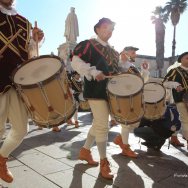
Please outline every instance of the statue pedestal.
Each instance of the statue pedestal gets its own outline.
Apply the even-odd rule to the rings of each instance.
[[[71,62],[70,59],[70,54],[74,49],[76,47],[77,43],[73,42],[68,42],[61,44],[58,48],[58,55],[63,61],[66,67],[67,71],[72,72],[70,71],[74,71],[73,70],[70,63]]]

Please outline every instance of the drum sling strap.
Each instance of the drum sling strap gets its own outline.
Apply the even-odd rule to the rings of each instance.
[[[75,79],[73,77],[72,82],[74,86],[75,86],[78,91],[76,93],[82,92],[82,88],[80,88],[78,84],[77,84]]]

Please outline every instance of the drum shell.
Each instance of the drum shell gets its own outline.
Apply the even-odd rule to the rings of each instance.
[[[118,76],[132,77],[136,77],[139,81],[140,85],[139,84],[139,89],[137,92],[133,93],[128,96],[124,96],[115,94],[108,89],[108,85],[110,81],[108,82],[107,87],[108,102],[109,104],[111,114],[112,114],[117,122],[128,125],[129,124],[133,124],[139,121],[143,116],[144,112],[143,93],[143,79],[136,75],[127,73],[124,73]],[[130,82],[130,83],[127,84],[135,84]],[[126,77],[125,80],[126,82]]]
[[[160,118],[164,115],[166,108],[165,100],[166,96],[166,91],[164,87],[159,83],[153,82],[149,82],[144,84],[144,96],[145,110],[144,117],[147,119],[151,120],[155,120]],[[146,87],[149,88],[151,88],[151,92],[149,93],[152,98],[153,96],[153,102],[148,102],[145,96],[146,95],[145,92]],[[157,94],[162,96],[160,96],[156,97]],[[156,90],[152,90],[155,88],[156,88]]]
[[[14,71],[12,78],[16,87],[18,92],[23,100],[26,106],[29,111],[31,118],[36,124],[45,127],[50,127],[57,126],[67,121],[71,117],[72,117],[76,109],[75,102],[73,96],[70,91],[67,77],[66,72],[63,66],[58,64],[59,67],[57,72],[54,72],[54,74],[48,78],[44,80],[34,84],[24,85],[16,83],[14,80],[16,75],[19,74],[19,70],[26,66],[33,61],[36,63],[41,62],[39,61],[47,59],[51,64],[55,57],[55,62],[60,63],[59,57],[50,56],[46,55],[44,56],[40,56],[36,58],[32,59],[25,63]]]

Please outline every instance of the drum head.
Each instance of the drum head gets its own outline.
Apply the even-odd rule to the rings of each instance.
[[[165,91],[164,87],[160,84],[158,83],[154,83],[154,82],[152,83],[146,83],[144,86],[144,102],[149,103],[155,103],[161,101],[165,96]]]
[[[118,76],[113,78],[110,80],[109,81],[107,85],[107,90],[111,93],[118,96],[128,96],[133,95],[139,92],[143,87],[143,81],[140,77],[133,74],[122,74]]]
[[[55,56],[43,56],[39,57],[32,59],[25,63],[19,68],[18,69],[13,77],[13,81],[17,84],[24,85],[30,85],[38,83],[47,79],[54,75],[61,68],[62,64],[59,58]]]

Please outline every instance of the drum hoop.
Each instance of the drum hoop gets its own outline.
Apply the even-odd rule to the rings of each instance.
[[[41,81],[41,83],[46,84],[47,84],[53,80],[54,80],[54,78],[58,75],[60,75],[57,73],[63,73],[61,72],[65,69],[64,68],[62,65],[61,68],[53,75],[47,79],[43,81]],[[30,89],[38,87],[38,84],[36,84],[40,82],[37,82],[37,83],[29,85],[23,85],[15,83],[13,84],[18,85],[20,85],[22,89]]]
[[[138,94],[142,91],[143,93],[144,83],[143,78],[139,76],[136,74],[129,73],[125,72],[126,73],[118,74],[113,75],[115,76],[119,76],[125,74],[134,75],[138,77],[142,80],[142,84],[143,84],[141,89],[139,91],[132,94],[128,96],[116,95],[112,93],[108,90],[108,83],[109,83],[111,79],[109,79],[106,86],[106,90],[107,94],[109,93],[114,96],[117,96],[121,98],[129,98],[130,96],[134,96]]]
[[[109,92],[107,88],[107,94],[111,94],[112,96],[116,96],[120,98],[130,98],[130,96],[135,96],[142,92],[143,94],[143,88],[142,86],[141,90],[140,90],[137,92],[128,96],[116,95],[112,93],[110,91]]]
[[[33,120],[36,124],[41,126],[45,128],[51,128],[57,126],[59,126],[66,122],[67,120],[73,116],[76,111],[76,104],[73,105],[73,110],[70,115],[66,116],[65,118],[61,118],[58,123],[54,124],[52,120],[50,123],[46,123],[40,122],[34,119]]]
[[[53,55],[40,55],[42,56],[34,57],[22,63],[15,68],[12,73],[10,77],[10,78],[13,82],[14,84],[14,77],[17,71],[30,62],[33,62],[31,61],[40,59],[44,58],[48,58],[46,57],[50,58],[54,58],[59,60],[60,61],[61,61],[60,57]],[[63,69],[65,66],[65,64],[61,62]]]
[[[146,85],[152,83],[156,83],[154,84],[158,83],[157,84],[162,86],[165,92],[164,91],[164,96],[159,100],[155,102],[148,102],[144,101],[145,104],[155,104],[160,102],[163,101],[166,95],[166,91],[163,85],[159,83],[155,82],[148,82],[143,85]]]

